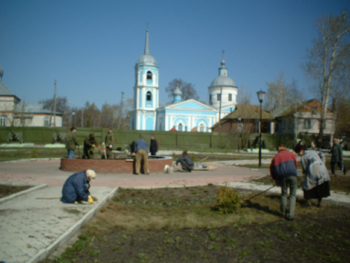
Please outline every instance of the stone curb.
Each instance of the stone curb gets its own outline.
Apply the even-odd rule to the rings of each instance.
[[[37,185],[28,189],[11,195],[1,198],[0,199],[0,203],[4,202],[5,201],[12,199],[21,195],[26,194],[33,191],[46,187],[48,186],[45,184],[40,184],[42,185]],[[29,186],[31,185],[25,184],[5,184],[8,185],[25,186]],[[3,183],[2,185],[4,185]]]
[[[120,187],[116,187],[101,201],[72,226],[63,234],[52,244],[46,248],[38,252],[34,257],[30,259],[27,263],[35,263],[41,260],[43,260],[53,252],[61,245],[62,245],[68,241],[81,227],[84,224],[90,219],[92,218],[97,211],[101,209],[101,208],[108,200],[112,198],[112,197],[118,189]]]

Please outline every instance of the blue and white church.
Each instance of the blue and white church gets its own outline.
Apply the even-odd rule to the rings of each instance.
[[[147,28],[144,54],[140,57],[135,66],[134,106],[134,108],[130,115],[130,128],[136,130],[154,130],[167,131],[171,130],[184,131],[188,131],[211,132],[210,128],[222,118],[231,112],[235,110],[238,88],[230,77],[227,76],[227,72],[226,63],[223,56],[219,70],[219,75],[214,79],[209,87],[209,105],[193,99],[182,101],[182,93],[178,86],[173,93],[173,103],[159,107],[159,67],[155,58],[149,53],[149,33]]]

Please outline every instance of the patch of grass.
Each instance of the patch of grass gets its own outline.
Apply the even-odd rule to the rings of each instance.
[[[0,162],[5,161],[33,158],[60,158],[67,155],[67,150],[64,148],[7,148],[5,149],[0,149]]]

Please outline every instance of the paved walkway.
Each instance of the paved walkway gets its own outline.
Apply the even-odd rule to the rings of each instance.
[[[36,185],[24,192],[0,199],[0,261],[11,262],[37,262],[43,259],[64,243],[88,220],[113,196],[119,187],[149,188],[162,187],[177,187],[213,184],[227,184],[232,187],[260,191],[266,190],[270,186],[247,183],[249,179],[268,175],[268,169],[251,169],[232,166],[233,162],[225,162],[209,163],[217,168],[211,171],[197,171],[190,173],[175,173],[171,174],[159,173],[152,173],[148,175],[114,174],[98,174],[97,179],[92,183],[91,193],[97,197],[99,201],[91,205],[75,205],[63,204],[59,200],[63,183],[73,173],[59,170],[60,160],[56,159],[49,160],[39,160],[4,162],[0,163],[0,183],[7,184]],[[350,196],[333,193],[328,201],[345,205],[350,205]],[[279,187],[273,187],[270,192],[280,193]],[[302,195],[301,190],[298,190],[298,196]]]

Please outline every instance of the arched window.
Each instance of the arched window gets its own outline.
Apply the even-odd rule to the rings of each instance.
[[[204,132],[204,124],[202,124],[204,123],[200,124],[200,132]]]
[[[181,122],[178,126],[178,131],[183,131],[183,126]]]
[[[147,80],[152,80],[152,72],[151,71],[147,71]]]
[[[146,101],[152,101],[152,94],[149,90],[146,94]]]

